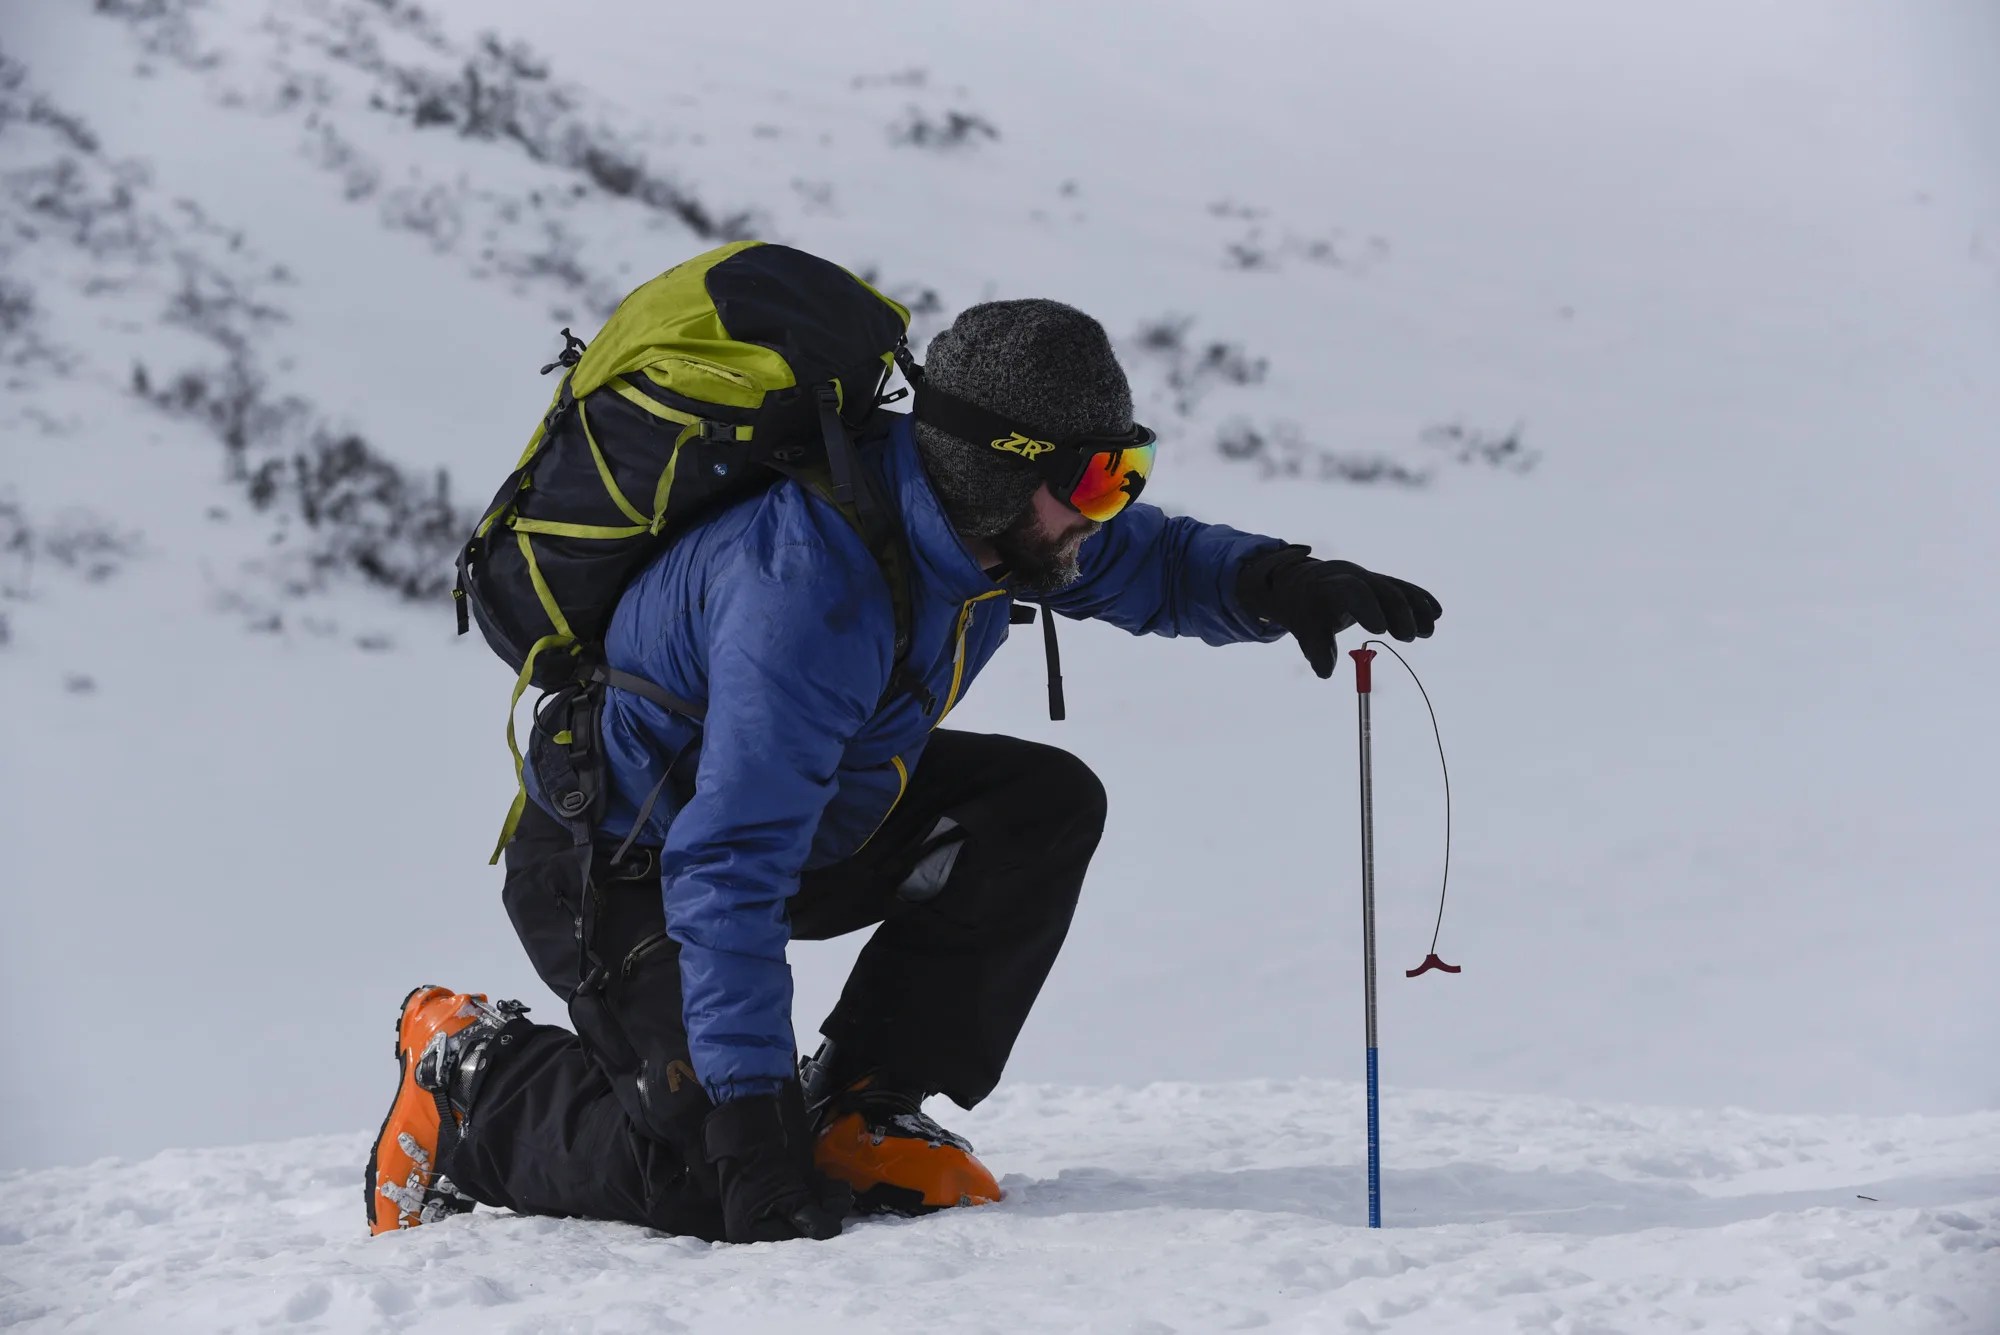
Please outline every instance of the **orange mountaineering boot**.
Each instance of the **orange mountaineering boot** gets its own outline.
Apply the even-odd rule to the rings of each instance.
[[[971,1144],[925,1115],[920,1106],[930,1091],[904,1086],[876,1071],[851,1079],[836,1069],[834,1045],[826,1042],[815,1056],[802,1062],[802,1084],[816,1130],[814,1161],[819,1174],[846,1184],[854,1191],[856,1208],[865,1213],[925,1214],[948,1207],[997,1203],[1003,1194],[991,1172],[974,1156]]]
[[[471,1210],[475,1202],[460,1194],[438,1167],[455,1146],[469,1100],[464,1095],[467,1079],[479,1068],[486,1043],[509,1021],[526,1009],[516,1002],[489,1003],[484,995],[455,993],[438,986],[417,987],[404,999],[397,1028],[398,1089],[369,1157],[363,1183],[371,1235],[405,1229]]]

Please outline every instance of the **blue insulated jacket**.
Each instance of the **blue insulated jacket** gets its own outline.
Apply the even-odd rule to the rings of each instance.
[[[708,707],[701,728],[634,694],[609,690],[601,724],[612,784],[602,834],[626,835],[645,796],[683,746],[699,746],[695,794],[684,806],[663,790],[639,838],[659,844],[665,922],[680,951],[685,1021],[695,1070],[714,1101],[773,1091],[795,1073],[787,906],[802,873],[854,855],[892,811],[935,729],[1009,634],[1010,596],[986,576],[951,527],[921,467],[908,417],[886,415],[862,455],[902,517],[911,558],[911,648],[907,660],[936,699],[934,712],[903,692],[878,709],[893,667],[894,618],[880,569],[851,526],[829,506],[789,481],[714,515],[676,541],[624,591],[606,639],[607,662]],[[1135,633],[1199,636],[1212,645],[1279,637],[1234,604],[1234,574],[1245,557],[1278,541],[1166,514],[1138,503],[1084,544],[1079,582],[1041,601],[1070,617],[1095,617]]]

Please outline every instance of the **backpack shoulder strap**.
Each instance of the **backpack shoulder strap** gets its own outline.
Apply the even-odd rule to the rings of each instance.
[[[825,474],[773,464],[779,470],[835,507],[856,530],[881,570],[890,594],[894,625],[894,650],[891,677],[878,708],[900,694],[910,694],[929,713],[935,710],[937,701],[906,661],[911,646],[913,612],[907,543],[900,523],[861,462],[854,439],[839,415],[839,394],[829,382],[815,388],[827,466]]]

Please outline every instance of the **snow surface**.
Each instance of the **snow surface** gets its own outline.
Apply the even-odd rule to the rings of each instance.
[[[701,1322],[765,1292],[863,1326],[912,1282],[939,1313],[1003,1313],[1028,1278],[1056,1324],[1214,1329],[1257,1311],[1310,1330],[1360,1317],[1399,1328],[2000,1330],[1991,1266],[2000,1040],[1993,799],[2000,402],[2000,15],[1987,3],[1388,4],[977,6],[785,3],[689,46],[660,6],[454,5],[433,22],[389,0],[124,1],[10,10],[0,40],[42,113],[0,124],[0,670],[17,743],[1,748],[0,1161],[0,1302],[50,1328],[100,1329],[129,1269],[134,1330],[302,1319],[340,1330],[397,1324],[396,1305],[509,1294],[530,1329]],[[391,600],[299,506],[292,459],[352,431],[397,481],[359,508],[399,572],[437,569],[412,517],[483,501],[541,409],[556,330],[711,239],[569,163],[586,143],[753,231],[875,269],[929,331],[986,296],[1056,295],[1097,313],[1122,343],[1143,410],[1169,443],[1159,500],[1418,579],[1447,606],[1439,637],[1413,650],[1446,727],[1459,821],[1443,953],[1466,973],[1405,982],[1430,933],[1442,814],[1425,716],[1394,664],[1377,673],[1376,733],[1391,1237],[1354,1233],[1360,1127],[1350,1086],[1360,1049],[1351,691],[1314,681],[1290,645],[1221,652],[1076,626],[1064,639],[1072,721],[1048,725],[1032,639],[997,661],[954,720],[1066,745],[1106,777],[1113,819],[1067,950],[1016,1053],[1015,1086],[964,1120],[1018,1196],[985,1216],[878,1226],[786,1267],[615,1230],[490,1217],[369,1248],[357,1239],[359,1146],[392,1082],[380,1039],[408,987],[433,980],[553,1007],[513,942],[483,859],[512,788],[499,733],[509,674],[435,605]],[[548,62],[549,77],[512,76],[541,153],[412,119],[423,96],[535,60],[474,37],[489,22]],[[801,1038],[833,998],[857,941],[795,949]],[[232,466],[222,417],[171,396],[185,371],[265,409]],[[897,144],[897,130],[959,111],[999,130],[953,151]],[[1424,472],[1426,487],[1321,482],[1320,467]],[[1456,463],[1448,428],[1523,448]],[[1149,349],[1141,328],[1188,317],[1184,352]],[[686,1261],[716,1279],[651,1286],[650,1266]],[[1233,460],[1215,442],[1249,428],[1275,444]]]
[[[357,1235],[355,1166],[364,1138],[328,1136],[38,1172],[0,1184],[0,1231],[15,1287],[0,1290],[0,1326],[105,1332],[425,1329],[503,1335],[686,1331],[995,1332],[1083,1329],[1164,1335],[1178,1331],[1883,1332],[2000,1330],[2000,1170],[1968,1174],[1966,1164],[2000,1165],[2000,1114],[1890,1118],[1774,1116],[1443,1093],[1403,1097],[1389,1113],[1386,1230],[1363,1229],[1352,1129],[1361,1110],[1356,1086],[1324,1081],[1263,1081],[1088,1090],[1031,1085],[1006,1088],[964,1122],[1003,1173],[1004,1202],[920,1220],[865,1222],[831,1242],[714,1246],[631,1227],[484,1212],[377,1240]]]

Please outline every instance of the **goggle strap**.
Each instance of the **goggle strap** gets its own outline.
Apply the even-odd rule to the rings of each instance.
[[[913,409],[916,420],[956,438],[977,445],[989,445],[994,441],[1038,438],[1005,418],[965,399],[933,387],[919,379]],[[1016,457],[1024,457],[1016,450]]]

